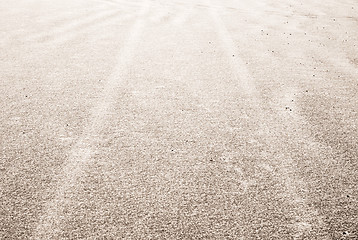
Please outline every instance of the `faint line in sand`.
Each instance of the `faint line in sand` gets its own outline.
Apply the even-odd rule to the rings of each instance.
[[[120,51],[118,57],[116,66],[108,80],[97,105],[91,110],[90,121],[85,127],[82,135],[72,149],[68,158],[64,165],[61,175],[57,176],[57,188],[54,192],[54,198],[45,204],[43,214],[40,218],[32,238],[35,239],[55,239],[61,232],[63,227],[61,225],[65,219],[64,208],[67,203],[70,203],[70,198],[66,197],[67,194],[75,191],[78,184],[77,179],[83,174],[84,170],[91,160],[96,151],[95,145],[104,126],[112,107],[116,101],[117,91],[123,81],[123,76],[126,76],[133,53],[139,42],[141,33],[144,29],[145,21],[143,17],[149,9],[149,1],[145,0],[140,12],[140,18],[136,21],[129,34],[126,43]]]
[[[78,19],[70,22],[61,26],[61,25],[49,31],[39,33],[25,37],[26,42],[27,41],[37,41],[41,40],[45,38],[50,38],[57,35],[63,35],[80,28],[91,23],[98,21],[109,16],[112,16],[120,12],[118,9],[113,10],[113,9],[107,11],[103,12],[99,12],[98,14],[91,15],[87,17]]]
[[[49,44],[63,44],[74,39],[76,39],[76,37],[82,37],[84,33],[88,33],[90,31],[95,31],[99,29],[105,28],[107,23],[107,25],[115,22],[117,24],[124,24],[131,20],[133,18],[137,17],[136,15],[132,16],[128,15],[122,16],[117,13],[114,13],[104,18],[99,21],[94,21],[86,24],[87,28],[86,29],[83,25],[82,27],[78,27],[77,30],[75,29],[67,34],[63,34],[56,37],[49,41]]]
[[[228,31],[225,25],[221,19],[218,12],[218,7],[210,7],[209,10],[211,15],[213,19],[215,29],[222,42],[223,49],[226,51],[227,56],[231,58],[229,62],[234,74],[238,78],[239,84],[243,89],[247,95],[251,95],[257,92],[254,85],[252,77],[245,63],[237,53],[237,48]]]
[[[62,28],[66,28],[67,25],[71,25],[72,23],[78,21],[75,19],[85,19],[89,18],[97,13],[103,12],[112,11],[107,9],[102,6],[97,6],[92,8],[88,9],[83,13],[84,9],[78,11],[77,15],[73,15],[73,12],[68,12],[61,14],[49,17],[46,15],[41,16],[42,21],[40,21],[38,26],[36,26],[36,29],[28,28],[24,31],[19,32],[19,29],[16,28],[8,32],[4,33],[4,37],[1,36],[0,47],[12,44],[14,40],[27,41],[37,41],[42,38],[51,37],[51,33],[55,33],[58,29]],[[46,24],[50,24],[50,26],[45,26],[45,29],[40,28],[43,20]],[[60,21],[62,23],[55,24]]]
[[[295,213],[296,219],[295,223],[289,224],[289,226],[295,233],[295,238],[301,237],[303,233],[308,232],[313,229],[311,223],[315,222],[321,224],[323,224],[320,217],[314,208],[310,208],[304,199],[302,198],[299,190],[306,192],[307,187],[303,180],[297,177],[293,164],[292,157],[283,155],[275,157],[274,161],[278,162],[273,166],[278,170],[279,174],[271,174],[280,181],[284,183],[286,188],[284,193],[287,195],[287,201],[295,206],[293,209]],[[262,101],[259,96],[259,94],[255,87],[254,80],[244,62],[237,53],[237,48],[229,32],[220,17],[218,11],[220,8],[214,6],[209,8],[210,13],[213,19],[215,29],[222,43],[223,48],[231,59],[230,64],[233,72],[238,79],[240,85],[247,95],[252,97],[256,100],[249,103],[258,111],[261,109]],[[273,137],[271,133],[267,133],[268,137],[267,141],[270,142],[271,137]],[[265,116],[259,113],[260,119],[265,120]],[[265,125],[261,121],[260,128],[264,129]],[[269,169],[271,168],[268,164],[264,169]]]
[[[193,13],[193,6],[189,6],[187,7],[183,7],[181,14],[179,14],[174,18],[173,23],[176,26],[180,26],[184,24]]]

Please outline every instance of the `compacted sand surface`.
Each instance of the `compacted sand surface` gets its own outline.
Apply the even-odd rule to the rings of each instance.
[[[127,0],[0,0],[0,239],[358,239],[358,4],[356,0],[296,1],[272,0]]]

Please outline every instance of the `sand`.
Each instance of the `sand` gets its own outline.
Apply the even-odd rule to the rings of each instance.
[[[0,180],[0,239],[358,239],[358,233],[358,26],[358,3],[353,0],[308,1],[258,0],[60,0],[0,1]]]

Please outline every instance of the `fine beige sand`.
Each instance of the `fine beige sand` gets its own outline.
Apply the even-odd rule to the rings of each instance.
[[[358,239],[358,1],[352,0],[88,0],[0,0],[0,239]]]

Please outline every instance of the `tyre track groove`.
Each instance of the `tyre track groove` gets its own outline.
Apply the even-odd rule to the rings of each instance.
[[[34,233],[32,239],[53,239],[58,237],[64,227],[62,224],[66,217],[64,211],[66,205],[70,203],[70,198],[71,192],[76,191],[76,186],[87,165],[90,164],[91,158],[96,152],[96,142],[100,141],[99,136],[109,116],[113,105],[117,96],[117,91],[120,86],[122,79],[126,76],[132,56],[136,46],[140,40],[140,36],[145,24],[144,16],[149,10],[149,1],[145,0],[140,11],[140,16],[131,29],[125,44],[118,54],[117,64],[108,80],[104,89],[99,98],[98,103],[92,110],[89,118],[89,122],[84,128],[83,134],[79,138],[77,142],[72,149],[60,175],[56,177],[57,181],[57,188],[54,192],[54,197],[51,201],[47,202]]]
[[[77,32],[78,29],[83,30],[83,27],[91,25],[91,24],[100,22],[104,19],[110,18],[117,15],[120,11],[111,9],[111,10],[99,13],[100,14],[91,15],[90,17],[86,17],[85,19],[82,18],[78,20],[72,21],[69,23],[59,27],[57,27],[51,31],[44,32],[29,36],[26,38],[26,41],[44,41],[48,39],[55,38],[55,36],[64,35],[65,35],[71,32]]]
[[[272,172],[271,175],[285,186],[284,193],[287,202],[292,206],[295,217],[294,221],[287,226],[293,230],[295,238],[300,238],[306,233],[311,231],[313,227],[312,223],[323,225],[323,222],[317,211],[309,206],[302,195],[303,192],[307,192],[307,187],[301,178],[298,177],[294,167],[293,161],[290,156],[283,154],[278,154],[272,144],[277,141],[276,137],[272,135],[265,123],[266,116],[262,115],[261,111],[263,104],[259,94],[255,86],[254,80],[244,62],[237,54],[237,49],[224,23],[221,19],[219,13],[223,9],[215,7],[210,7],[209,10],[213,20],[214,26],[222,42],[222,49],[227,52],[227,56],[231,59],[230,64],[233,72],[238,80],[238,83],[247,96],[251,98],[250,104],[258,113],[261,120],[258,124],[260,129],[262,129],[264,136],[269,136],[266,140],[269,144],[269,149],[275,156],[274,160],[262,166],[266,171],[273,169],[277,170],[279,174]]]

